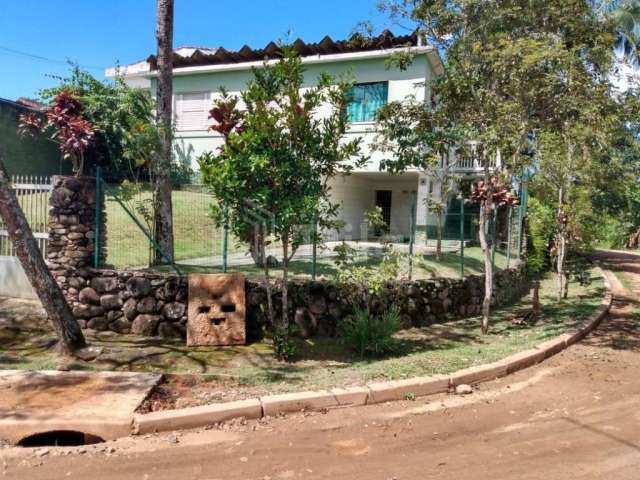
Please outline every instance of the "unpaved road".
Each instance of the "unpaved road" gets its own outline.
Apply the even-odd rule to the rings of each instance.
[[[486,385],[468,397],[449,396],[335,411],[326,414],[294,415],[263,422],[228,425],[221,428],[108,442],[98,448],[51,449],[37,453],[26,449],[0,448],[0,478],[33,479],[173,479],[337,479],[521,479],[640,479],[640,322],[635,312],[640,285],[640,257],[617,253],[602,256],[618,269],[628,271],[636,295],[628,295],[618,287],[612,313],[602,326],[586,340],[541,365]]]

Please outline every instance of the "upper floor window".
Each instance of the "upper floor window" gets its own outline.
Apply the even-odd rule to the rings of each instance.
[[[179,131],[208,130],[208,113],[211,108],[211,97],[209,92],[192,92],[190,93],[177,93],[175,96],[175,106],[176,128]]]
[[[388,82],[377,82],[375,83],[356,84],[349,93],[350,101],[347,107],[347,111],[349,122],[353,123],[360,122],[375,122],[378,111],[387,104],[388,98]]]

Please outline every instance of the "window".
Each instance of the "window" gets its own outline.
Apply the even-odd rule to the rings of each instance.
[[[388,96],[388,82],[378,82],[376,83],[358,84],[353,87],[349,93],[350,98],[350,102],[347,108],[348,119],[350,123],[361,122],[372,122],[376,120],[376,116],[381,107],[387,104]]]
[[[196,92],[192,93],[180,93],[175,95],[175,105],[176,127],[177,131],[203,130],[207,130],[209,125],[208,122],[208,112],[211,107],[211,98],[209,92]]]

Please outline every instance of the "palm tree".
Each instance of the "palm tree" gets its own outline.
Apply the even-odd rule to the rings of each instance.
[[[622,58],[622,60],[634,67],[640,66],[640,58],[638,54],[638,47],[640,44],[640,0],[593,0],[595,11],[600,18],[611,21],[617,33],[616,50]]]
[[[172,80],[174,0],[157,0],[157,25],[156,29],[158,78],[157,89],[157,122],[159,127],[160,141],[160,150],[154,162],[155,187],[154,196],[154,232],[156,241],[163,252],[155,251],[155,263],[163,262],[163,257],[174,258],[173,226],[172,209],[172,189],[170,173],[172,161]]]

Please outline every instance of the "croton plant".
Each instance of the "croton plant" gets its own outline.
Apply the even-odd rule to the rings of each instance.
[[[82,175],[84,170],[84,160],[86,151],[94,145],[96,133],[92,124],[83,117],[82,112],[83,108],[81,102],[77,99],[68,90],[64,90],[55,97],[51,106],[47,109],[45,117],[35,113],[23,114],[19,116],[18,135],[25,137],[33,137],[41,135],[47,135],[48,139],[58,144],[64,158],[71,161],[73,165],[73,170],[77,176]]]

